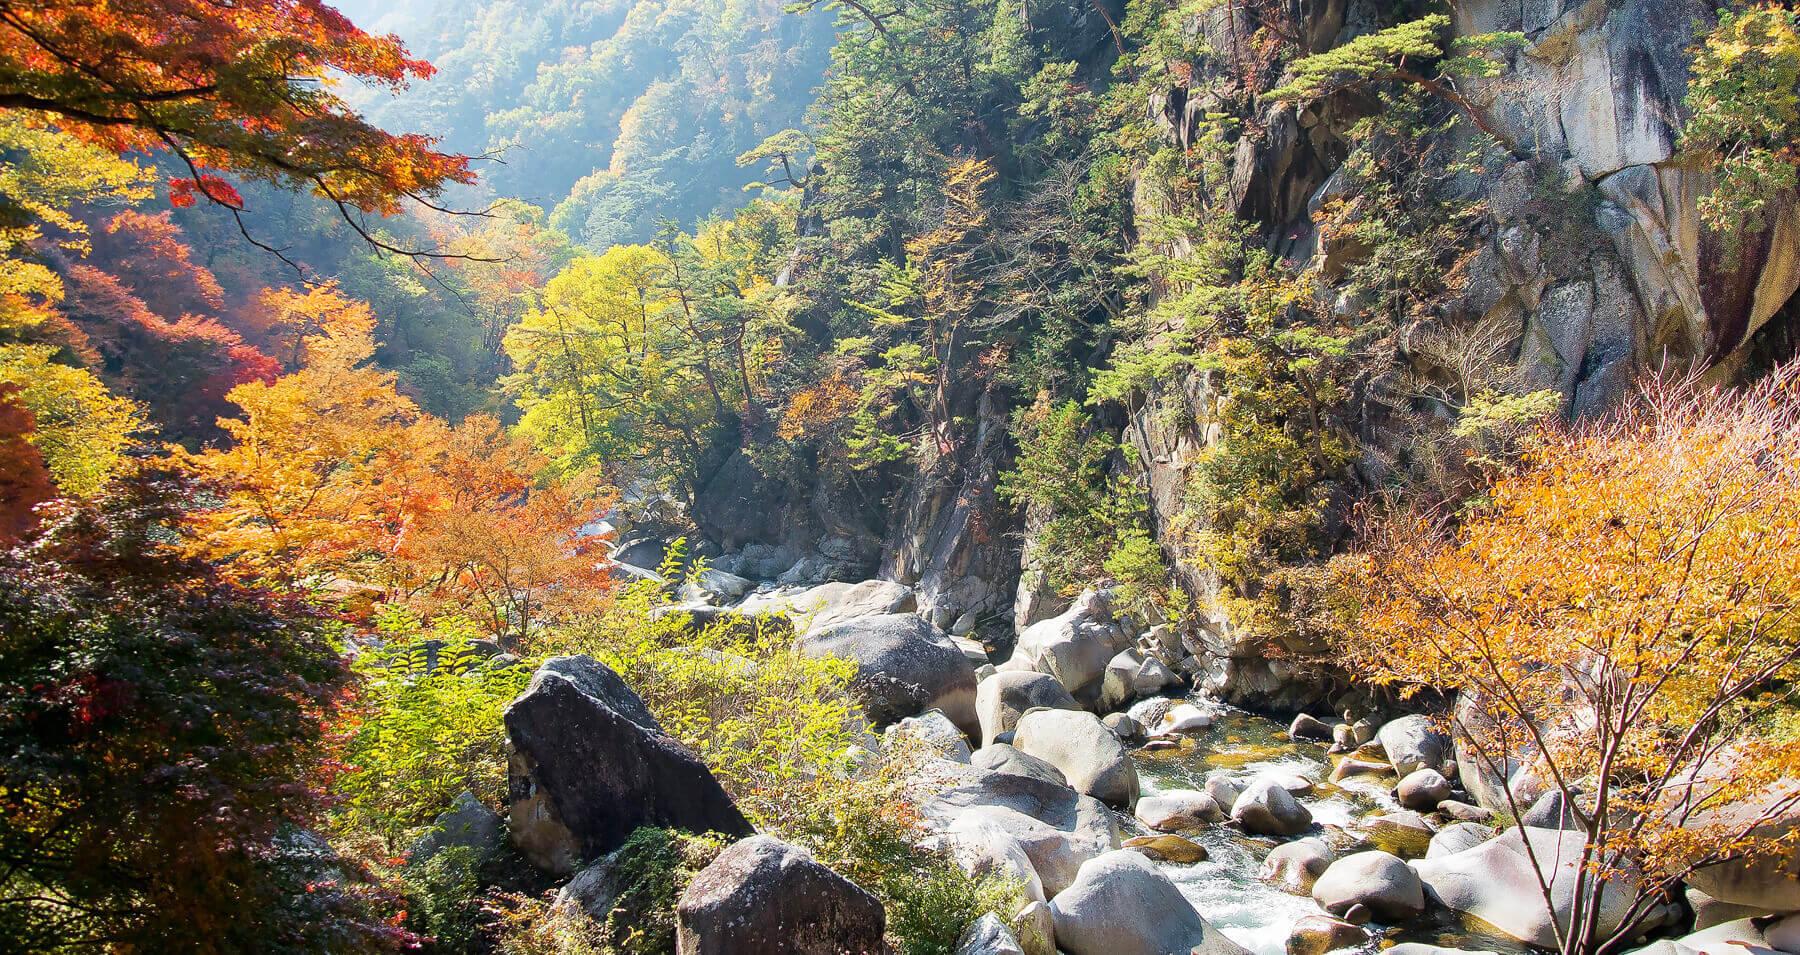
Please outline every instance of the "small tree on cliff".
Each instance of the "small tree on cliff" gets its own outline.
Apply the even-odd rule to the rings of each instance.
[[[1552,433],[1532,463],[1494,488],[1491,503],[1451,537],[1440,522],[1411,516],[1378,526],[1358,568],[1366,594],[1358,642],[1344,647],[1353,665],[1378,682],[1455,688],[1466,697],[1455,727],[1471,769],[1506,777],[1530,776],[1544,791],[1558,791],[1586,839],[1572,909],[1556,926],[1561,949],[1571,953],[1605,952],[1638,934],[1664,894],[1696,869],[1791,849],[1795,836],[1771,837],[1766,824],[1792,811],[1797,801],[1800,657],[1800,367],[1793,366],[1742,395],[1681,385],[1652,388],[1638,407],[1604,421]],[[1601,891],[1641,870],[1630,912],[1616,929],[1602,919]],[[1515,819],[1525,812],[1528,791],[1504,786]]]

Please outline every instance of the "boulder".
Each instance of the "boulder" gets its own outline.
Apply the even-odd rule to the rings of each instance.
[[[884,951],[885,914],[880,902],[863,889],[814,860],[807,852],[769,836],[753,836],[728,847],[687,886],[676,905],[678,955],[834,955]]]
[[[1181,685],[1181,679],[1162,659],[1149,654],[1132,678],[1132,686],[1136,697],[1147,697]]]
[[[1207,777],[1204,787],[1205,791],[1224,812],[1228,812],[1249,782],[1251,778],[1227,772],[1214,772]]]
[[[1160,835],[1135,837],[1125,841],[1124,847],[1137,851],[1153,861],[1163,861],[1178,864],[1191,864],[1204,861],[1210,856],[1205,847],[1176,835],[1164,834]]]
[[[1197,955],[1245,955],[1245,950],[1228,939],[1199,915],[1167,876],[1137,852],[1117,850],[1083,863],[1075,881],[1050,901],[1057,946],[1070,955],[1166,955],[1191,952]]]
[[[1186,831],[1223,821],[1225,813],[1208,793],[1194,790],[1171,790],[1140,798],[1134,810],[1137,818],[1152,829],[1168,831]]]
[[[1144,728],[1133,718],[1127,713],[1109,713],[1101,722],[1112,732],[1123,741],[1141,740],[1145,735]]]
[[[1337,858],[1332,849],[1321,839],[1305,838],[1282,844],[1274,848],[1264,859],[1257,873],[1257,879],[1275,884],[1287,892],[1308,896],[1318,879]]]
[[[887,614],[855,618],[802,636],[796,643],[797,652],[815,658],[835,656],[856,662],[858,670],[851,687],[868,718],[879,727],[932,708],[941,710],[959,730],[973,738],[979,736],[980,726],[975,713],[976,681],[972,664],[948,637],[930,623],[912,614]]]
[[[1008,773],[1033,777],[1057,786],[1068,787],[1068,782],[1062,771],[1045,761],[1021,752],[1008,743],[994,743],[975,752],[968,761],[974,766],[991,772]]]
[[[1294,740],[1332,741],[1334,732],[1333,726],[1305,713],[1301,713],[1295,716],[1288,730],[1288,736]]]
[[[1040,758],[1061,770],[1073,788],[1108,804],[1129,809],[1138,800],[1139,781],[1134,762],[1120,741],[1093,714],[1071,710],[1039,709],[1027,712],[1019,720],[1013,745],[1022,753]]]
[[[960,762],[970,762],[971,754],[967,739],[957,727],[940,711],[933,709],[915,717],[906,717],[888,727],[884,733],[887,748],[891,750],[909,745],[920,746],[943,757]]]
[[[1109,602],[1103,595],[1090,591],[1082,594],[1068,610],[1059,616],[1031,625],[1019,634],[1013,656],[1001,670],[1016,669],[1031,670],[1053,676],[1072,694],[1100,680],[1108,664],[1126,643],[1123,632],[1114,619]]]
[[[1424,812],[1433,811],[1452,794],[1452,786],[1442,773],[1430,768],[1420,768],[1402,778],[1395,788],[1395,797],[1404,808]]]
[[[725,571],[712,568],[707,568],[689,576],[680,589],[680,597],[684,600],[705,602],[717,605],[730,603],[741,598],[756,586],[753,581]]]
[[[1521,824],[1532,828],[1573,830],[1584,828],[1568,804],[1564,792],[1558,788],[1544,793],[1529,806],[1520,818]]]
[[[597,858],[620,846],[634,830],[645,825],[739,836],[751,834],[751,827],[699,758],[667,733],[617,674],[600,662],[586,655],[548,659],[537,671],[527,689],[504,711],[504,724],[510,740],[509,766],[510,826],[515,842],[538,867],[562,876],[573,872],[579,861]]]
[[[1444,828],[1432,836],[1425,857],[1431,859],[1454,854],[1471,849],[1495,836],[1497,831],[1491,827],[1469,822],[1458,822]]]
[[[1420,878],[1402,859],[1390,853],[1379,851],[1366,851],[1343,857],[1332,863],[1312,887],[1312,897],[1329,914],[1341,916],[1357,905],[1363,905],[1378,920],[1389,923],[1403,922],[1418,917],[1425,909],[1425,894]]]
[[[1687,876],[1686,883],[1722,902],[1752,906],[1771,913],[1800,911],[1800,854],[1790,846],[1784,850],[1762,854],[1753,860],[1723,863],[1699,869]],[[1755,838],[1771,840],[1791,837],[1795,829],[1800,827],[1800,805],[1793,801],[1800,781],[1786,780],[1734,804],[1694,814],[1690,824],[1697,826],[1715,825],[1740,832],[1758,820],[1770,820],[1751,829]],[[1730,765],[1725,758],[1714,761],[1722,767]]]
[[[1234,802],[1230,817],[1249,834],[1285,837],[1301,834],[1312,825],[1312,814],[1274,779],[1262,778],[1253,781]]]
[[[1014,731],[1020,715],[1032,708],[1078,709],[1076,702],[1065,687],[1051,675],[1030,671],[1004,671],[982,681],[977,688],[975,705],[980,727],[980,737],[983,746],[993,743],[998,734]]]
[[[1041,880],[1024,847],[1004,826],[979,814],[969,814],[955,819],[945,834],[944,840],[952,856],[967,873],[976,878],[995,877],[1019,885],[1026,899],[1043,901],[1047,898]]]
[[[1758,918],[1742,918],[1710,926],[1678,938],[1663,940],[1632,951],[1627,955],[1779,955],[1790,955],[1795,949],[1783,946],[1782,941],[1792,942],[1800,940],[1779,938],[1782,922]]]
[[[1399,810],[1393,812],[1372,814],[1364,818],[1363,825],[1367,828],[1370,841],[1377,846],[1408,858],[1421,857],[1427,850],[1435,829],[1425,817],[1416,812],[1408,810]]]
[[[1402,942],[1383,950],[1382,955],[1497,955],[1497,953],[1486,950],[1469,950],[1449,948],[1420,943]]]
[[[1340,760],[1334,767],[1328,779],[1335,783],[1357,776],[1380,776],[1391,772],[1391,767],[1387,764],[1361,759],[1354,756],[1349,756]]]
[[[1024,951],[1011,929],[993,913],[989,912],[968,927],[958,940],[954,955],[1025,955]]]
[[[1685,890],[1685,898],[1694,918],[1693,927],[1698,931],[1728,922],[1765,914],[1764,910],[1754,907],[1722,902],[1692,887]]]
[[[1312,915],[1301,918],[1293,927],[1286,942],[1286,955],[1320,955],[1341,949],[1359,947],[1368,942],[1369,936],[1365,929],[1340,919],[1321,915]]]
[[[1492,810],[1456,800],[1446,800],[1439,803],[1437,808],[1440,813],[1458,821],[1485,824],[1492,822],[1496,815]]]
[[[1497,837],[1459,853],[1412,863],[1431,898],[1453,911],[1481,918],[1508,936],[1541,948],[1556,948],[1556,935],[1551,913],[1540,887],[1540,877],[1549,882],[1558,918],[1566,923],[1573,908],[1574,894],[1585,838],[1582,833],[1562,830],[1510,828]],[[1636,883],[1629,872],[1607,880],[1600,892],[1600,932],[1606,937],[1619,930],[1636,894]],[[1665,913],[1653,912],[1647,924],[1660,925]],[[1539,864],[1534,868],[1526,847],[1528,843]]]
[[[1211,728],[1216,720],[1215,714],[1188,703],[1182,703],[1172,708],[1156,728],[1156,735],[1188,735],[1201,733]]]
[[[490,860],[504,850],[506,835],[504,824],[499,815],[479,802],[472,792],[465,791],[459,795],[450,808],[436,818],[432,827],[414,842],[408,855],[409,865],[421,865],[446,849],[459,848],[471,850],[478,865]]]
[[[1054,918],[1047,902],[1031,901],[1022,906],[1009,923],[1025,955],[1057,955],[1054,931]]]
[[[946,831],[970,814],[1000,826],[1023,846],[1048,895],[1070,885],[1083,861],[1120,847],[1117,819],[1099,800],[1076,793],[1073,789],[1031,776],[1002,772],[987,772],[954,764],[942,766],[946,777],[920,781],[917,806],[929,828]]]
[[[1421,768],[1439,768],[1451,755],[1450,739],[1434,728],[1429,718],[1422,715],[1411,715],[1386,723],[1378,730],[1376,738],[1380,741],[1395,772],[1402,778]]]

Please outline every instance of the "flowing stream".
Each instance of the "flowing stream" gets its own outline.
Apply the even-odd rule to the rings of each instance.
[[[1284,725],[1241,710],[1225,709],[1211,730],[1191,738],[1194,745],[1136,756],[1143,796],[1174,789],[1202,789],[1209,774],[1218,771],[1296,774],[1312,780],[1318,788],[1302,800],[1316,820],[1312,835],[1322,838],[1340,855],[1378,847],[1410,859],[1424,855],[1425,842],[1417,839],[1398,839],[1371,830],[1360,822],[1367,813],[1399,809],[1389,791],[1393,779],[1352,778],[1337,786],[1327,781],[1332,767],[1323,745],[1287,739]],[[1270,838],[1247,836],[1226,824],[1182,834],[1208,850],[1209,860],[1189,865],[1159,864],[1206,919],[1234,941],[1259,955],[1286,955],[1286,941],[1295,922],[1306,916],[1324,913],[1309,897],[1290,894],[1255,877],[1263,857],[1280,841]],[[1367,946],[1372,952],[1383,940],[1423,942],[1448,947],[1520,955],[1536,951],[1518,942],[1460,922],[1453,914],[1441,913],[1401,928],[1388,928]]]

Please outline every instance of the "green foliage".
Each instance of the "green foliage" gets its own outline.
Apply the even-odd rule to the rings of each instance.
[[[1337,88],[1389,77],[1402,67],[1397,65],[1401,60],[1433,60],[1444,52],[1441,37],[1449,28],[1449,18],[1441,14],[1432,14],[1421,18],[1357,37],[1330,50],[1297,60],[1291,66],[1294,77],[1288,84],[1271,91],[1269,95],[1275,99],[1300,100],[1317,98]]]
[[[377,633],[383,644],[358,656],[357,667],[362,677],[361,716],[349,729],[340,758],[347,766],[335,785],[343,801],[338,811],[339,825],[381,837],[392,851],[411,842],[466,789],[490,805],[501,802],[506,778],[506,740],[502,717],[505,707],[528,685],[533,668],[509,657],[488,662],[472,644],[484,634],[474,622],[452,618],[425,627],[413,612],[390,605],[379,614]]]
[[[1719,174],[1713,190],[1699,201],[1706,222],[1736,244],[1744,232],[1759,232],[1770,226],[1766,216],[1771,204],[1793,197],[1800,155],[1794,143],[1800,140],[1800,14],[1769,3],[1738,12],[1721,10],[1717,26],[1696,44],[1686,101],[1692,117],[1683,133],[1682,148],[1704,154]]]
[[[38,450],[61,492],[79,497],[97,493],[117,473],[143,422],[137,404],[115,395],[89,371],[55,362],[56,347],[37,345],[0,345],[0,382],[20,386],[16,401],[35,415],[37,428],[28,439]]]
[[[856,666],[840,658],[810,659],[792,650],[792,627],[783,616],[768,615],[748,620],[726,620],[701,628],[685,613],[670,612],[665,588],[650,581],[623,589],[604,613],[579,625],[541,636],[533,648],[548,653],[591,653],[615,669],[638,694],[667,731],[699,754],[747,816],[761,825],[772,824],[792,808],[793,784],[834,768],[864,726],[847,691]]]
[[[725,843],[717,838],[646,827],[635,831],[608,862],[620,891],[600,928],[605,942],[601,952],[637,955],[675,952],[675,910],[677,899],[693,878],[725,848]]]

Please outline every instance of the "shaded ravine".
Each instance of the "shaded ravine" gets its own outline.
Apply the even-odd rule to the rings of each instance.
[[[1332,767],[1322,744],[1288,740],[1285,727],[1269,718],[1226,707],[1210,730],[1190,737],[1192,746],[1135,755],[1143,797],[1173,789],[1204,789],[1207,774],[1222,770],[1250,773],[1271,772],[1300,775],[1312,780],[1318,789],[1302,799],[1316,821],[1308,835],[1324,839],[1339,855],[1378,847],[1412,859],[1424,854],[1424,844],[1397,845],[1360,824],[1366,814],[1399,809],[1389,790],[1391,779],[1350,779],[1335,785],[1327,781]],[[1203,916],[1230,938],[1258,955],[1286,955],[1286,941],[1299,919],[1324,913],[1310,897],[1290,894],[1255,877],[1264,856],[1283,840],[1246,835],[1227,823],[1182,834],[1208,850],[1209,860],[1194,864],[1157,863]],[[1507,955],[1526,955],[1537,951],[1517,941],[1462,922],[1455,914],[1439,910],[1402,928],[1371,926],[1379,931],[1366,948],[1372,952],[1385,941],[1409,941],[1470,950],[1485,950]],[[1151,832],[1128,816],[1123,821],[1135,834]]]

